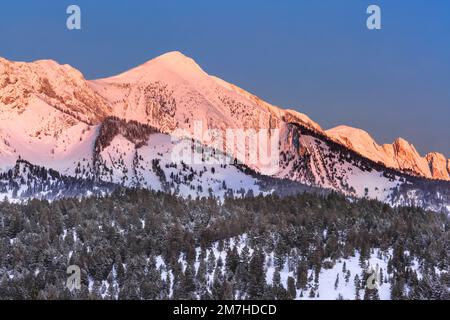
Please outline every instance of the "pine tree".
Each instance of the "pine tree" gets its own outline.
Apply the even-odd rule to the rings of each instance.
[[[207,265],[207,272],[211,274],[214,270],[216,266],[216,258],[214,253],[212,249],[209,253]]]
[[[350,271],[351,270],[347,270],[347,271],[345,275],[345,283],[349,283],[350,279],[350,278],[352,275]]]
[[[295,279],[293,277],[289,276],[287,280],[287,286],[288,296],[290,300],[296,299],[297,295],[295,283]]]
[[[360,294],[359,292],[361,288],[360,279],[358,274],[356,274],[354,278],[355,294],[355,300],[360,300]]]
[[[315,298],[316,296],[314,288],[312,288],[310,289],[309,298]]]
[[[234,300],[234,292],[233,288],[232,283],[226,280],[225,280],[223,284],[223,288],[221,300]]]
[[[336,291],[339,285],[339,274],[337,274],[334,286],[334,287]]]
[[[183,289],[188,299],[192,299],[195,295],[195,291],[196,287],[194,277],[195,277],[194,272],[194,267],[188,264],[185,271],[183,279],[184,280],[183,285]]]
[[[236,272],[236,269],[239,263],[239,255],[236,246],[233,246],[233,249],[228,248],[226,262],[225,267],[226,265],[226,270],[229,278],[230,277]]]
[[[298,264],[297,269],[297,289],[306,289],[306,288],[308,281],[308,271],[307,266],[305,261],[302,261]]]
[[[224,281],[222,273],[220,268],[218,267],[217,266],[214,272],[214,276],[212,285],[211,289],[212,297],[215,300],[219,300],[223,298],[224,294]]]
[[[366,285],[364,295],[364,300],[380,300],[379,293],[377,288],[369,289]]]
[[[273,274],[272,285],[273,296],[275,299],[279,299],[279,295],[281,286],[281,277],[279,268],[276,266]]]
[[[403,300],[404,298],[404,282],[403,278],[399,277],[400,276],[396,276],[392,278],[391,289],[391,299],[394,300]]]
[[[263,296],[265,284],[266,284],[265,280],[264,261],[264,254],[260,251],[255,251],[250,261],[249,266],[249,275],[248,290],[248,294],[250,299],[259,299]]]

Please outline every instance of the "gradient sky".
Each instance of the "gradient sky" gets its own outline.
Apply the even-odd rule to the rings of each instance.
[[[110,76],[140,64],[167,51],[178,50],[193,58],[208,72],[236,84],[281,107],[296,109],[308,115],[326,129],[343,124],[365,129],[380,143],[389,143],[400,135],[413,143],[420,152],[438,151],[450,157],[450,1],[446,0],[277,0],[148,0],[144,1],[40,0],[15,0],[0,4],[0,56],[13,60],[30,61],[38,59],[52,59],[75,66],[89,79]],[[82,11],[82,31],[68,31],[66,27],[66,9],[69,4],[78,4]],[[369,31],[366,27],[366,9],[369,4],[378,4],[382,10],[382,31]]]

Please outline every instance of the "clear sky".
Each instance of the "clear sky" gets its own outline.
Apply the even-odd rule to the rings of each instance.
[[[0,3],[0,56],[13,60],[29,61],[48,58],[77,67],[89,79],[112,75],[142,63],[167,51],[179,50],[192,57],[208,72],[236,84],[281,107],[296,109],[308,115],[326,129],[343,124],[365,129],[380,143],[392,142],[399,135],[413,143],[421,153],[439,151],[450,157],[450,1],[444,0],[197,0],[94,1],[89,0],[16,0]],[[82,11],[82,31],[68,31],[66,27],[66,9],[69,4],[78,4]],[[378,4],[382,10],[382,31],[369,31],[366,27],[366,10],[369,4]]]

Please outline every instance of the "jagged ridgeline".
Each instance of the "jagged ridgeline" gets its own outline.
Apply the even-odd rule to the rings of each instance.
[[[34,200],[24,205],[0,202],[0,289],[0,299],[214,299],[449,299],[450,277],[448,272],[450,265],[448,242],[450,235],[450,218],[444,214],[437,214],[417,208],[393,208],[378,201],[360,200],[351,202],[333,192],[325,196],[308,194],[280,198],[276,196],[228,198],[221,204],[211,199],[185,200],[165,193],[140,190],[118,189],[111,196],[99,198],[65,199],[52,202]],[[81,290],[69,291],[65,286],[67,278],[66,270],[69,265],[78,265],[81,270]],[[370,289],[366,285],[372,269],[376,265],[379,271],[379,287]]]

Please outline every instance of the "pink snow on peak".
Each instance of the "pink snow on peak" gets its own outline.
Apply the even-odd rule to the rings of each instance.
[[[203,78],[208,77],[208,74],[191,58],[178,51],[174,51],[161,55],[127,71],[115,76],[103,79],[95,80],[98,81],[131,83],[161,80],[167,82],[176,82],[182,79],[188,81],[195,81],[199,78]]]

